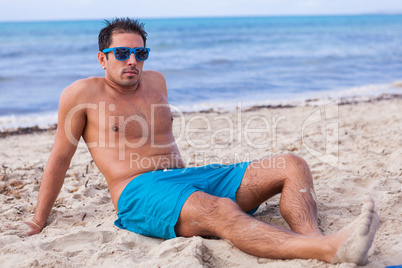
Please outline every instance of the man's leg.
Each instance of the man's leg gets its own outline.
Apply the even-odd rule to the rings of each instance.
[[[280,210],[283,217],[293,231],[299,234],[313,236],[320,236],[322,235],[318,227],[317,220],[317,209],[315,199],[315,195],[312,177],[307,163],[302,159],[293,155],[281,155],[270,158],[265,158],[251,163],[245,173],[241,185],[236,193],[236,203],[245,211],[249,211],[276,194],[281,193],[280,206]]]
[[[186,237],[197,236],[215,236],[226,239],[239,249],[254,256],[270,258],[289,259],[297,258],[304,259],[316,259],[328,262],[352,262],[363,266],[367,260],[367,253],[372,243],[378,224],[378,217],[374,211],[374,204],[373,200],[367,200],[363,207],[361,215],[356,220],[336,234],[328,236],[305,236],[286,229],[259,221],[245,213],[236,203],[227,198],[219,198],[202,192],[196,191],[188,198],[183,207],[176,225],[175,230],[177,235]]]
[[[312,179],[307,165],[303,159],[290,155],[283,155],[253,163],[247,168],[241,184],[236,194],[236,203],[226,198],[220,198],[201,192],[195,192],[188,198],[183,207],[175,229],[177,236],[216,236],[229,240],[238,248],[250,254],[261,257],[274,258],[311,258],[331,262],[353,262],[359,264],[365,264],[367,257],[367,253],[373,241],[378,224],[378,217],[374,210],[374,203],[372,199],[367,200],[363,207],[361,215],[353,222],[336,234],[323,237],[317,226],[317,216]],[[286,229],[259,221],[244,212],[250,211],[270,197],[282,192],[280,204],[282,214],[292,230]]]

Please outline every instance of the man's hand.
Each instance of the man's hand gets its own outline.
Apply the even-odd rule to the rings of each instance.
[[[5,226],[8,228],[8,233],[7,231],[5,232],[9,235],[16,235],[20,237],[24,237],[33,235],[37,234],[41,232],[43,228],[42,228],[37,224],[33,221],[28,221],[26,222],[20,222],[10,223]]]
[[[24,223],[30,227],[30,228],[27,233],[28,235],[29,236],[37,234],[41,232],[43,228],[38,225],[37,223],[32,220],[31,221],[25,222]]]

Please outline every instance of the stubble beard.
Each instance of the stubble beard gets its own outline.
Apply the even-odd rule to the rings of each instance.
[[[139,76],[138,79],[133,78],[131,79],[126,79],[121,81],[120,85],[125,88],[131,88],[137,86],[139,82]]]
[[[138,85],[141,76],[141,72],[138,69],[134,68],[129,70],[134,70],[138,73],[137,74],[136,76],[132,76],[127,78],[121,79],[120,85],[123,87],[128,88],[134,87]],[[124,77],[124,72],[128,70],[123,70],[122,74]]]

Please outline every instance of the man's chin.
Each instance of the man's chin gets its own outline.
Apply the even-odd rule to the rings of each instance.
[[[137,86],[138,85],[138,81],[140,80],[134,79],[126,79],[122,81],[121,82],[121,86],[128,88]]]

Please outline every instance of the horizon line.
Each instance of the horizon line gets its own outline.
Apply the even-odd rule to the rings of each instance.
[[[397,12],[374,12],[352,13],[347,13],[331,14],[327,13],[317,14],[278,14],[256,15],[220,15],[210,16],[206,15],[186,16],[156,17],[152,16],[146,17],[137,17],[137,19],[142,20],[158,20],[181,19],[206,19],[245,18],[257,18],[280,17],[327,17],[350,16],[374,16],[378,15],[387,16],[395,16],[402,15],[402,10]],[[38,19],[16,20],[4,20],[4,21],[0,19],[0,23],[18,23],[41,22],[63,22],[96,21],[101,21],[108,20],[118,17],[104,18],[73,18],[51,19]],[[119,16],[122,17],[127,17],[125,16]]]

